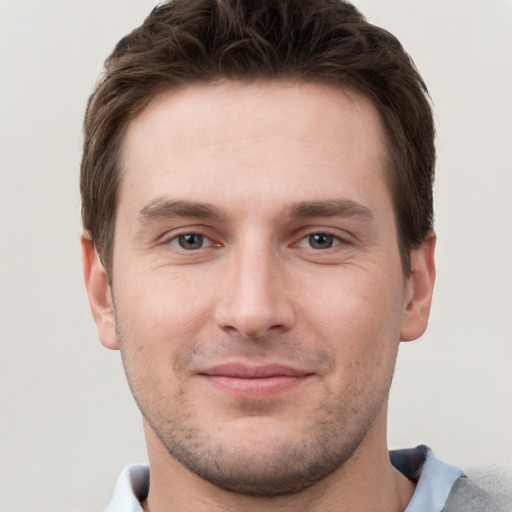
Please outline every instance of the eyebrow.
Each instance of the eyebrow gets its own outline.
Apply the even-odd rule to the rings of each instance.
[[[160,198],[151,202],[142,208],[138,215],[140,221],[143,225],[154,220],[158,220],[170,218],[183,217],[192,217],[204,219],[219,219],[227,217],[221,210],[211,204],[195,202],[183,200],[175,200]]]
[[[300,202],[291,206],[287,212],[288,216],[297,218],[314,217],[360,217],[370,221],[373,217],[372,211],[367,207],[354,201],[345,199],[339,200],[315,201],[310,201]]]
[[[217,207],[208,203],[196,202],[185,200],[175,200],[163,198],[158,198],[143,207],[138,214],[139,219],[142,224],[146,224],[151,221],[171,218],[188,217],[203,219],[224,219],[228,216]],[[373,212],[367,207],[354,201],[345,199],[337,200],[315,201],[305,201],[293,204],[285,210],[285,215],[292,218],[329,217],[359,217],[369,220],[373,219]]]

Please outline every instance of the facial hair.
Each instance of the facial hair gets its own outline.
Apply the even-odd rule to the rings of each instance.
[[[377,416],[386,404],[392,377],[392,369],[385,385],[375,385],[375,379],[362,369],[358,379],[345,389],[343,395],[327,392],[302,425],[300,435],[288,438],[264,431],[251,432],[246,449],[242,438],[227,440],[218,436],[215,424],[209,427],[194,406],[194,397],[188,393],[185,385],[173,391],[172,400],[162,392],[155,391],[165,389],[161,382],[137,370],[144,365],[144,354],[135,354],[117,322],[122,357],[129,384],[135,399],[146,421],[171,457],[202,479],[224,490],[243,495],[271,498],[296,494],[319,482],[340,468],[352,457],[367,435]],[[221,360],[230,353],[256,362],[267,359],[290,361],[294,364],[328,368],[331,363],[329,354],[309,347],[299,347],[291,341],[266,339],[221,342],[212,344],[199,344],[182,355],[174,366],[175,373],[181,373],[199,359]],[[248,416],[258,416],[258,404],[246,405]]]

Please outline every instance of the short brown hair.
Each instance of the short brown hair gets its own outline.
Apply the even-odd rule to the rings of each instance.
[[[386,130],[390,163],[389,182],[398,228],[398,241],[405,272],[409,267],[410,251],[420,245],[432,227],[433,217],[432,189],[435,160],[433,117],[426,87],[414,64],[397,39],[388,32],[369,23],[352,5],[341,0],[172,0],[155,8],[141,26],[122,39],[106,61],[104,74],[90,98],[84,121],[84,144],[81,173],[82,214],[83,224],[95,243],[108,275],[111,276],[113,244],[117,196],[121,175],[120,153],[127,126],[159,92],[195,83],[218,81],[224,79],[243,80],[295,80],[352,88],[369,97],[380,113]]]

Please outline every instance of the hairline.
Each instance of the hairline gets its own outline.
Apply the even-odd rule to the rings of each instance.
[[[391,200],[396,231],[396,237],[404,276],[410,275],[410,253],[415,247],[408,247],[401,230],[395,196],[395,189],[397,178],[398,159],[391,140],[389,127],[378,103],[373,97],[361,88],[340,78],[339,80],[325,79],[320,76],[295,76],[291,73],[283,76],[251,76],[234,79],[226,76],[191,79],[185,83],[181,84],[160,83],[146,96],[137,104],[135,109],[128,115],[116,135],[117,141],[116,150],[114,155],[116,183],[113,214],[109,220],[108,237],[104,242],[100,257],[107,271],[108,279],[112,281],[113,267],[113,257],[115,246],[115,238],[119,196],[123,181],[124,169],[123,159],[129,127],[154,103],[162,96],[180,91],[197,85],[214,86],[229,82],[239,82],[247,85],[258,84],[278,85],[287,84],[292,87],[302,84],[311,84],[320,85],[349,96],[355,93],[369,101],[377,113],[381,124],[383,137],[382,142],[385,153],[385,160],[382,166],[383,178]]]

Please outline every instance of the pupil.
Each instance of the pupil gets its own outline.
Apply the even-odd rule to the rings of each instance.
[[[331,235],[323,233],[314,234],[309,236],[309,240],[311,247],[318,249],[325,249],[330,248],[333,244],[333,238]]]
[[[196,234],[187,234],[185,235],[181,235],[178,240],[181,247],[188,250],[201,248],[203,244],[203,236]]]

